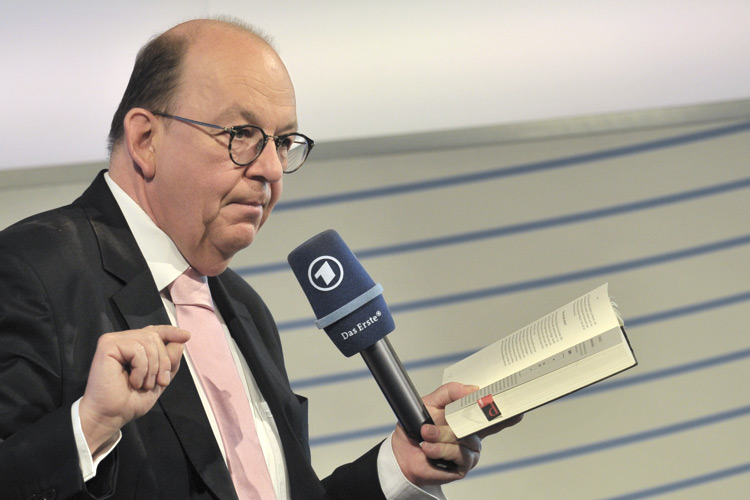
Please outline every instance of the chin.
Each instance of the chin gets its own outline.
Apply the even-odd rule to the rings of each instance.
[[[230,258],[238,252],[250,246],[254,241],[257,231],[255,227],[250,228],[252,229],[247,229],[235,232],[222,246],[222,253],[226,255]]]
[[[203,243],[199,248],[197,254],[201,256],[200,260],[204,263],[204,266],[213,270],[228,267],[231,260],[235,254],[251,245],[255,238],[257,231],[256,227],[251,225],[243,225],[239,227],[235,226],[229,231],[225,231],[219,234],[215,232],[212,236],[204,239]]]

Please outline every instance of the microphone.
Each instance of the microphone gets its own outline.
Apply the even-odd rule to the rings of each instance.
[[[288,262],[310,303],[317,319],[316,326],[324,330],[339,350],[347,357],[360,353],[408,437],[417,442],[422,442],[420,431],[423,424],[434,424],[405,369],[392,347],[386,335],[395,329],[395,323],[382,295],[383,287],[375,283],[337,232],[333,230],[327,230],[311,238],[299,246],[288,255]],[[432,464],[441,469],[452,470],[457,466],[452,462],[445,460],[431,460]]]

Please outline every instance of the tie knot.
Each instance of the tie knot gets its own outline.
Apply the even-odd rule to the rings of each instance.
[[[190,266],[186,271],[175,279],[168,287],[172,300],[175,305],[192,305],[201,306],[213,310],[213,305],[208,285],[206,276],[200,274]]]

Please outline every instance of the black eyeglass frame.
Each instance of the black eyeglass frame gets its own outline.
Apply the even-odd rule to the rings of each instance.
[[[289,133],[278,136],[269,135],[260,127],[248,124],[228,127],[208,123],[157,111],[152,111],[153,114],[159,116],[201,126],[204,126],[221,130],[229,134],[228,150],[231,161],[237,165],[243,167],[249,165],[257,159],[262,153],[269,139],[273,139],[277,151],[285,139],[292,136],[298,136],[304,139],[307,143],[307,148],[306,153],[300,164],[293,169],[289,169],[282,171],[286,174],[292,173],[298,170],[305,162],[315,144],[313,140],[307,136],[298,132]],[[256,154],[250,161],[243,163],[236,161],[232,153],[232,142],[239,131],[249,128],[257,130],[261,133],[263,138],[262,147],[259,148]]]

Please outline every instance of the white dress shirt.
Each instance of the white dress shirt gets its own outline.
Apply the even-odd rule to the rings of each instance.
[[[175,306],[164,293],[165,288],[189,267],[188,263],[168,236],[156,226],[150,218],[106,173],[105,178],[149,267],[171,322],[176,325]],[[249,398],[259,439],[278,500],[290,499],[288,476],[281,440],[272,414],[257,385],[248,365],[231,336],[220,312],[215,310],[222,325],[231,352]],[[429,492],[412,484],[404,477],[392,451],[390,436],[381,446],[378,457],[378,475],[386,498],[390,500],[446,500],[440,487],[429,487]],[[75,436],[84,480],[89,480],[95,476],[98,463],[115,447],[116,443],[94,463],[81,429],[77,400],[72,409]],[[225,454],[217,423],[203,388],[195,372],[187,351],[185,351],[184,358],[195,384],[217,442],[225,459]]]

